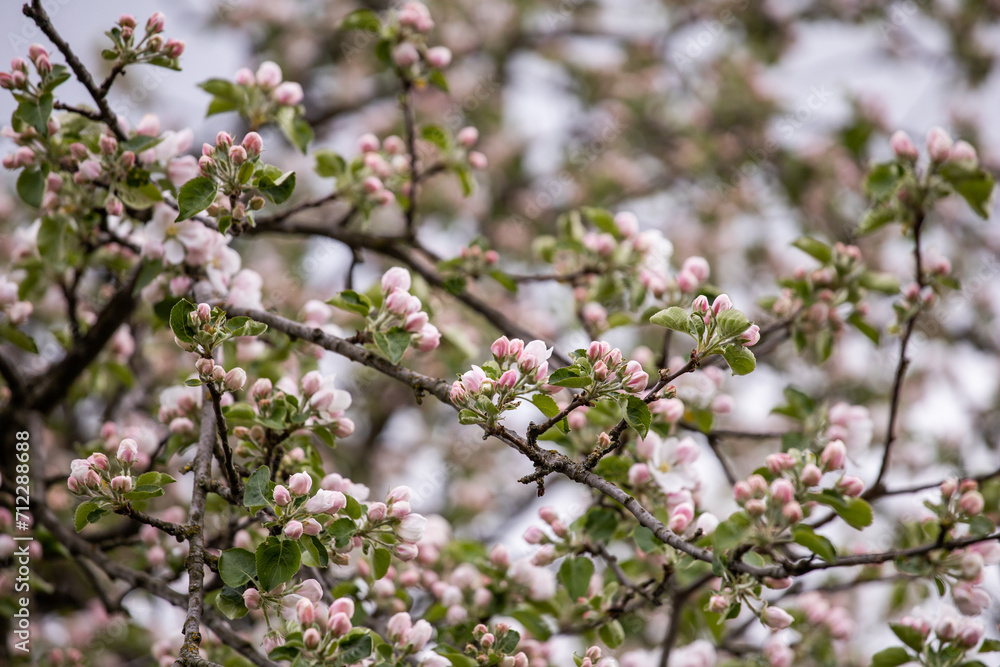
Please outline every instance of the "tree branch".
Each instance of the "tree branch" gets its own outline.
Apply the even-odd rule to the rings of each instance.
[[[32,0],[30,4],[25,4],[22,9],[23,13],[30,18],[58,49],[66,59],[68,65],[80,83],[86,88],[100,111],[100,118],[116,137],[120,141],[124,141],[128,138],[119,125],[117,118],[108,105],[106,98],[113,77],[109,77],[105,82],[107,89],[97,87],[90,73],[75,54],[69,45],[56,30],[43,6],[41,0]]]
[[[226,472],[230,492],[228,497],[238,505],[242,502],[243,492],[243,485],[239,475],[234,466],[231,448],[228,441],[228,430],[221,406],[221,395],[214,385],[208,382],[207,386],[211,396],[215,420],[223,455],[222,463]]]

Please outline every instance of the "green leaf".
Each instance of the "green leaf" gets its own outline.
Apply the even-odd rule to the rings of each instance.
[[[814,238],[804,236],[795,240],[792,245],[808,254],[823,263],[828,263],[832,257],[832,251],[830,247]]]
[[[874,343],[878,346],[880,339],[880,331],[867,322],[859,312],[853,312],[846,320],[860,331]]]
[[[887,203],[869,208],[863,216],[856,230],[857,234],[862,235],[870,233],[890,223],[894,222],[897,218],[897,213],[894,207]]]
[[[336,539],[352,537],[357,531],[357,526],[353,520],[347,517],[343,517],[336,520],[329,528],[330,532]]]
[[[428,79],[430,83],[446,93],[449,92],[449,87],[446,79],[442,71],[438,69],[432,69],[428,76]]]
[[[282,172],[277,168],[269,165],[258,171],[253,185],[267,198],[273,203],[282,205],[292,194],[296,184],[296,177],[294,171]]]
[[[871,667],[895,667],[910,662],[912,659],[909,653],[901,647],[890,647],[875,654],[872,658]]]
[[[919,653],[923,649],[924,639],[923,634],[915,628],[906,625],[898,624],[890,624],[890,628],[901,641],[910,648]]]
[[[745,314],[738,310],[734,309],[729,309],[719,313],[716,319],[717,323],[717,330],[720,336],[725,339],[731,338],[744,333],[751,324]]]
[[[397,327],[393,327],[384,333],[378,331],[373,335],[373,339],[378,347],[393,364],[398,364],[402,358],[410,343],[411,339],[411,334],[404,329]]]
[[[89,523],[93,523],[100,519],[106,511],[99,507],[98,503],[92,502],[86,502],[77,507],[74,519],[74,524],[77,532],[79,532]],[[94,515],[97,519],[91,519]]]
[[[164,494],[163,488],[154,484],[147,484],[145,485],[138,485],[131,491],[125,494],[125,498],[129,500],[143,500],[160,496]]]
[[[564,367],[557,370],[550,375],[547,383],[555,386],[575,388],[584,388],[590,385],[592,381],[590,377],[581,375],[578,368],[574,367]]]
[[[718,526],[712,534],[712,538],[714,550],[717,554],[735,547],[739,545],[743,540],[751,525],[749,517],[744,511],[738,511],[722,522]]]
[[[164,486],[176,482],[174,478],[168,474],[155,471],[149,471],[139,476],[136,482],[137,486],[150,485]]]
[[[534,637],[541,641],[547,641],[552,635],[552,628],[540,614],[532,608],[528,607],[523,607],[512,612],[510,615],[520,622]]]
[[[292,579],[298,572],[301,560],[300,550],[296,542],[271,536],[257,548],[255,557],[258,576],[264,591],[270,591],[279,585]]]
[[[733,375],[745,375],[750,373],[756,368],[756,359],[752,352],[747,348],[739,344],[731,344],[723,348],[722,355],[732,371]]]
[[[231,620],[239,619],[245,616],[248,612],[242,596],[239,592],[228,586],[224,586],[219,593],[215,600],[215,604],[219,611]]]
[[[370,32],[378,32],[381,28],[381,23],[376,13],[367,9],[359,9],[347,15],[341,24],[340,30],[353,30],[358,29]]]
[[[942,167],[940,172],[942,176],[979,216],[986,220],[989,216],[989,212],[995,180],[992,175],[982,170],[969,170],[947,164]]]
[[[372,306],[372,302],[366,295],[358,293],[352,290],[345,290],[327,301],[327,303],[343,310],[367,317],[371,310]]]
[[[651,412],[643,399],[637,396],[629,395],[626,400],[626,405],[624,406],[623,415],[627,423],[638,432],[640,436],[644,438],[647,436],[652,418]]]
[[[51,93],[44,93],[36,99],[23,99],[15,112],[15,115],[32,127],[43,137],[49,137],[48,126],[48,121],[52,111],[53,105],[53,97]]]
[[[36,344],[32,338],[18,329],[10,325],[5,324],[0,326],[0,340],[6,340],[12,343],[18,347],[26,351],[35,354],[39,352]]]
[[[213,203],[218,191],[218,185],[214,180],[204,176],[200,176],[189,181],[182,186],[178,194],[178,206],[179,212],[176,221],[181,221],[189,219],[204,210]]]
[[[198,87],[216,97],[235,103],[239,103],[245,101],[246,96],[242,87],[235,83],[228,80],[218,78],[210,79],[198,84]]]
[[[151,182],[141,186],[119,185],[116,189],[116,193],[123,203],[129,207],[138,210],[144,210],[151,207],[163,199],[162,194],[157,186]]]
[[[314,153],[316,164],[315,172],[321,177],[326,178],[339,178],[344,172],[346,168],[346,163],[343,157],[328,149],[322,149]]]
[[[609,648],[614,649],[621,645],[624,641],[625,637],[625,633],[620,621],[615,619],[602,626],[599,630],[599,635],[601,639]]]
[[[580,212],[597,227],[600,231],[611,234],[617,237],[621,235],[614,221],[614,216],[608,211],[604,209],[593,207],[581,207]]]
[[[650,322],[668,329],[689,334],[691,322],[689,312],[677,306],[672,307],[662,310],[655,314],[650,318]]]
[[[257,508],[265,506],[270,506],[271,502],[270,472],[267,466],[262,465],[255,470],[247,480],[244,490],[243,505],[248,508]]]
[[[459,411],[458,420],[460,424],[466,425],[479,424],[483,419],[475,412],[469,409],[463,409]]]
[[[317,536],[307,535],[303,535],[298,542],[301,550],[302,564],[307,567],[315,567],[326,568],[329,563],[329,555],[326,546],[321,542]]]
[[[611,540],[615,533],[620,523],[619,515],[612,510],[607,508],[593,508],[586,515],[583,526],[583,531],[594,540],[598,542],[607,542]]]
[[[354,635],[348,634],[340,643],[338,647],[338,664],[350,665],[361,662],[371,655],[373,648],[373,642],[372,638],[368,633]]]
[[[303,153],[306,153],[308,144],[312,141],[314,134],[310,125],[304,118],[296,115],[296,110],[292,107],[283,107],[277,116],[277,121],[280,128],[287,139]]]
[[[440,127],[436,125],[428,125],[422,128],[421,137],[425,140],[433,144],[443,151],[448,149],[450,142],[447,133]]]
[[[655,553],[662,550],[663,543],[658,540],[652,530],[643,526],[637,526],[633,532],[633,539],[637,547],[647,554]]]
[[[547,394],[536,394],[530,398],[532,402],[547,418],[551,418],[557,415],[560,411],[556,401]]]
[[[373,557],[373,571],[375,580],[380,579],[385,576],[389,568],[391,561],[391,552],[385,548],[379,547],[374,550]]]
[[[567,591],[571,600],[575,603],[578,598],[585,597],[594,571],[594,563],[587,557],[567,557],[560,566],[558,578]]]
[[[825,537],[816,533],[812,527],[803,524],[799,524],[792,529],[792,535],[795,542],[811,551],[827,562],[833,562],[836,558],[836,550],[833,544]]]
[[[239,588],[248,582],[257,579],[257,568],[255,554],[243,548],[233,548],[224,551],[220,554],[218,566],[220,576],[225,584],[233,588]]]
[[[226,324],[226,328],[233,337],[248,337],[261,335],[267,331],[268,327],[266,324],[256,321],[248,317],[237,317],[228,320]]]
[[[859,277],[859,284],[868,289],[890,295],[894,295],[898,293],[900,288],[900,282],[898,277],[890,273],[880,272],[866,271]]]
[[[186,299],[181,299],[174,304],[170,311],[169,321],[171,329],[174,335],[181,341],[189,344],[194,342],[193,336],[196,332],[190,321],[190,313],[196,311],[196,306]]]
[[[861,498],[851,498],[845,499],[835,492],[828,490],[821,493],[809,495],[809,499],[829,506],[852,527],[859,530],[872,524],[873,517],[871,506]]]
[[[344,511],[347,515],[349,517],[354,520],[359,520],[363,514],[364,511],[360,503],[351,495],[345,494],[346,504]]]
[[[509,630],[505,636],[496,646],[496,651],[503,654],[508,654],[512,655],[518,647],[520,640],[520,634],[515,630]]]
[[[41,169],[33,168],[24,168],[17,179],[16,187],[18,194],[25,203],[35,208],[40,208],[46,187],[46,175]]]
[[[1000,651],[1000,640],[994,639],[985,639],[982,644],[978,652],[980,653],[991,652],[996,652]]]
[[[870,169],[865,179],[864,188],[865,193],[868,197],[877,202],[883,200],[892,194],[896,189],[903,172],[902,168],[895,162],[874,164]]]

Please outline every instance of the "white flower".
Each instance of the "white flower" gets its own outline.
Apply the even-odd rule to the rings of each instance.
[[[205,234],[208,230],[197,221],[189,220],[175,223],[176,211],[160,203],[155,209],[152,219],[145,227],[147,243],[151,243],[150,254],[155,254],[162,248],[162,254],[168,263],[176,265],[183,263],[189,248],[198,248],[205,240]]]
[[[697,456],[696,451],[692,457],[691,448],[694,443],[687,438],[680,440],[674,436],[664,440],[659,438],[656,434],[650,433],[643,440],[645,446],[651,446],[651,454],[649,462],[649,471],[656,482],[661,488],[665,494],[674,494],[693,489],[698,488],[698,479],[690,465]]]

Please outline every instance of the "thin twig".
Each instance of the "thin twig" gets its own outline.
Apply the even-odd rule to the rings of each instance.
[[[239,475],[234,466],[231,448],[228,441],[228,428],[222,411],[221,396],[217,388],[211,383],[207,383],[211,397],[219,439],[223,455],[222,463],[225,469],[230,491],[230,497],[238,504],[242,501],[243,493],[243,485]]]

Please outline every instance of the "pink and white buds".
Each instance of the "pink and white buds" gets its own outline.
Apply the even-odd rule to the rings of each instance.
[[[761,616],[762,622],[773,630],[779,630],[784,629],[790,626],[794,619],[789,613],[777,607],[769,606],[764,609]]]
[[[452,57],[452,53],[450,49],[443,46],[436,46],[427,50],[426,57],[427,63],[432,67],[440,69],[447,67],[451,63]]]
[[[846,461],[847,452],[845,444],[839,440],[834,440],[827,444],[820,456],[820,464],[826,471],[842,469]]]
[[[959,508],[965,513],[969,515],[978,515],[982,513],[985,507],[985,500],[981,493],[973,490],[963,493],[959,499],[958,504]]]
[[[130,464],[135,462],[138,457],[138,446],[136,440],[127,437],[120,442],[116,455],[118,460],[125,464]]]
[[[699,295],[692,301],[692,311],[695,313],[707,313],[710,308],[708,298],[704,295]]]
[[[641,365],[636,360],[631,360],[625,365],[624,373],[626,378],[625,383],[625,387],[634,394],[642,391],[647,387],[649,376],[642,369]]]
[[[397,536],[402,540],[409,543],[414,544],[418,543],[423,537],[427,521],[425,517],[419,514],[413,513],[409,513],[401,522],[396,531]]]
[[[241,86],[252,86],[256,84],[256,80],[253,72],[247,68],[239,68],[234,75],[234,81]]]
[[[846,496],[853,497],[861,496],[865,489],[865,484],[860,478],[853,476],[846,475],[837,482],[837,488],[843,492]]]
[[[325,513],[334,514],[347,506],[346,496],[342,492],[331,490],[323,490],[321,489],[305,503],[304,507],[307,512],[314,513]]]
[[[470,148],[478,142],[479,136],[479,132],[477,128],[472,126],[468,126],[463,128],[458,132],[457,137],[458,142],[467,148]]]
[[[279,484],[274,488],[273,497],[275,504],[282,507],[288,505],[291,501],[291,495],[288,489],[284,486]]]
[[[297,540],[302,536],[304,529],[303,524],[297,520],[291,520],[286,525],[283,532],[288,539]]]
[[[259,591],[254,588],[248,588],[243,594],[244,605],[250,610],[254,610],[260,608],[261,598]]]
[[[776,502],[782,505],[786,504],[793,500],[795,496],[795,490],[793,485],[788,479],[780,478],[771,483],[771,496]]]
[[[261,135],[256,132],[249,132],[244,138],[241,144],[246,151],[249,157],[254,157],[260,154],[263,147],[263,143]]]
[[[694,518],[694,507],[689,503],[681,503],[675,507],[668,522],[668,528],[675,533],[682,534],[687,530]]]
[[[693,256],[688,258],[683,262],[681,270],[689,272],[699,281],[704,281],[710,276],[710,268],[706,259],[700,256]]]
[[[409,633],[412,627],[412,620],[409,614],[405,612],[399,612],[391,617],[387,623],[386,630],[389,639],[396,642],[402,642]]]
[[[312,486],[312,478],[308,473],[300,472],[292,475],[289,479],[288,486],[292,494],[299,495],[303,495],[308,494]]]
[[[161,12],[155,12],[148,20],[146,26],[146,31],[149,33],[158,33],[163,31],[165,23],[165,15]]]
[[[818,466],[810,463],[804,466],[800,475],[800,480],[805,486],[810,487],[818,485],[822,478],[822,472]]]
[[[907,133],[901,130],[894,132],[890,139],[890,146],[897,158],[915,162],[919,155],[917,148]]]
[[[298,104],[303,100],[304,94],[302,87],[298,82],[284,82],[279,85],[273,90],[272,95],[273,99],[281,105],[290,106],[294,106]]]
[[[948,162],[967,170],[972,170],[977,168],[979,163],[977,153],[974,147],[966,141],[960,140],[950,149],[948,156]]]
[[[400,267],[394,267],[385,272],[381,280],[381,284],[383,293],[390,293],[395,290],[399,290],[404,293],[408,292],[411,286],[411,277],[409,271]]]
[[[363,153],[378,151],[380,146],[379,139],[373,134],[367,133],[358,138],[358,144],[359,150]]]
[[[730,603],[729,599],[722,595],[711,595],[707,607],[708,611],[713,613],[720,614],[728,610]]]
[[[529,544],[541,544],[548,541],[548,539],[544,532],[538,526],[529,526],[525,531],[522,538]]]
[[[938,127],[934,127],[927,134],[926,144],[929,155],[934,162],[942,162],[948,159],[953,143],[951,138],[947,132],[942,128]]]
[[[744,333],[740,335],[740,339],[744,341],[744,347],[750,347],[756,345],[760,340],[760,329],[758,325],[752,324]]]
[[[111,488],[117,492],[122,493],[127,493],[131,491],[133,487],[133,481],[131,476],[118,475],[111,480]]]
[[[331,615],[328,622],[328,632],[335,638],[344,636],[353,628],[349,615],[341,611],[334,613],[331,607]]]
[[[283,80],[281,68],[277,64],[272,61],[264,61],[259,67],[256,73],[256,83],[266,90],[276,88]]]
[[[267,398],[273,392],[273,384],[269,378],[259,378],[252,386],[250,392],[252,397],[257,400]]]
[[[631,466],[628,473],[628,477],[630,484],[634,487],[638,487],[643,485],[651,479],[651,475],[648,464],[642,463],[636,463]]]
[[[732,308],[732,303],[727,294],[720,294],[713,300],[712,307],[713,312],[716,316],[721,312]]]
[[[303,634],[303,642],[308,649],[316,649],[319,645],[322,638],[319,630],[313,627],[310,627],[305,630]]]
[[[247,373],[241,368],[237,367],[226,373],[223,381],[226,389],[232,392],[237,391],[243,387],[247,379]]]
[[[802,520],[804,516],[804,511],[800,504],[796,501],[791,501],[782,507],[782,516],[791,523],[796,523]]]
[[[488,165],[488,159],[484,153],[477,151],[471,151],[468,155],[468,160],[471,167],[477,170],[485,170]]]
[[[415,64],[419,59],[419,53],[415,45],[410,42],[403,42],[396,47],[392,52],[392,58],[394,63],[401,68],[406,68]]]
[[[315,619],[316,615],[315,607],[311,600],[304,597],[298,600],[296,604],[296,615],[300,624],[305,625],[311,625]]]

